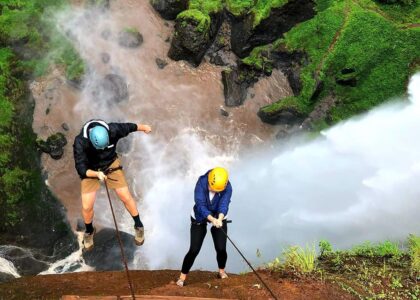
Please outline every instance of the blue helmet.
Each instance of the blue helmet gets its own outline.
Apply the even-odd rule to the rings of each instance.
[[[89,132],[89,138],[91,142],[96,149],[101,149],[101,150],[105,148],[109,145],[109,138],[108,131],[105,127],[101,126],[94,126]]]

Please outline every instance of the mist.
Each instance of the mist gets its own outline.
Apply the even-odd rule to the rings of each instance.
[[[341,123],[323,132],[316,139],[303,136],[286,141],[274,141],[271,134],[275,128],[266,129],[263,124],[256,123],[255,110],[232,110],[232,119],[226,120],[218,115],[218,108],[223,102],[219,71],[206,65],[193,69],[181,62],[171,62],[162,73],[152,68],[151,58],[157,55],[164,56],[168,47],[162,42],[152,42],[159,30],[168,31],[157,17],[148,11],[148,18],[135,17],[143,22],[140,30],[145,36],[145,41],[138,53],[130,52],[98,37],[104,28],[109,28],[114,33],[121,28],[121,19],[131,22],[129,17],[116,20],[103,13],[81,10],[74,10],[57,15],[57,23],[62,32],[70,32],[74,44],[84,59],[89,60],[89,71],[85,79],[85,86],[72,110],[74,117],[81,125],[90,118],[101,118],[107,121],[142,122],[153,126],[154,132],[148,136],[139,133],[131,134],[124,146],[121,155],[129,186],[138,203],[141,218],[145,225],[146,242],[137,252],[130,268],[145,269],[180,268],[183,258],[189,247],[190,212],[194,203],[193,192],[198,177],[215,166],[223,166],[229,169],[233,192],[229,215],[233,223],[229,225],[228,233],[247,257],[256,264],[264,263],[279,255],[285,246],[317,243],[321,239],[327,239],[337,248],[344,248],[368,240],[375,242],[384,240],[403,241],[409,233],[419,233],[420,189],[420,141],[417,137],[420,126],[420,74],[413,76],[410,83],[408,99],[397,99],[366,114]],[[92,99],[92,86],[106,73],[111,71],[127,78],[130,94],[128,101],[114,105]],[[193,269],[217,269],[215,253],[209,233]],[[111,215],[102,189],[95,204],[95,225],[113,227]],[[132,233],[132,220],[119,201],[115,201],[118,219],[122,230]],[[244,271],[246,266],[229,244],[227,271]],[[104,68],[97,60],[104,48],[110,54],[112,63]],[[261,254],[261,259],[256,256],[257,248]],[[255,118],[246,123],[249,115]]]

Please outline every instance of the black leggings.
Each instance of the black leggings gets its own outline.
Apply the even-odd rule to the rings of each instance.
[[[190,231],[191,235],[190,248],[184,259],[182,267],[182,274],[188,274],[196,258],[200,251],[203,242],[207,232],[207,223],[205,220],[203,223],[197,224],[192,222]],[[211,232],[216,252],[217,252],[217,260],[219,269],[224,269],[226,265],[227,257],[226,246],[227,240],[226,236],[221,229],[211,226]],[[223,221],[223,229],[227,234],[227,225],[226,221]]]

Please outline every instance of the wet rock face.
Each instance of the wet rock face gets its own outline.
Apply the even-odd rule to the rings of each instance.
[[[42,152],[50,154],[52,158],[57,160],[61,158],[64,152],[63,147],[67,144],[67,140],[63,133],[56,133],[47,138],[46,142],[41,139],[37,139],[37,145],[38,147]]]
[[[243,82],[239,78],[239,74],[238,70],[223,70],[222,73],[222,82],[224,87],[225,105],[229,107],[238,106],[242,104],[246,98],[248,86]]]
[[[236,55],[242,58],[248,55],[254,47],[270,43],[281,37],[284,33],[288,31],[298,23],[302,22],[311,18],[315,15],[315,4],[313,0],[290,0],[289,2],[281,7],[272,9],[269,17],[261,21],[258,25],[254,27],[253,15],[250,14],[243,18],[233,22],[232,29],[232,35],[231,39],[232,49]]]
[[[296,110],[292,109],[293,108],[290,108],[279,111],[277,111],[273,113],[262,111],[264,110],[259,110],[258,115],[262,121],[267,123],[270,124],[283,124],[292,125],[301,124],[305,118],[306,117]]]
[[[123,270],[124,266],[122,262],[120,249],[115,230],[110,228],[105,228],[95,234],[94,239],[94,247],[91,251],[83,253],[84,261],[90,266],[94,267],[98,271]],[[120,232],[121,237],[128,264],[133,259],[135,251],[137,247],[134,242],[134,236],[124,232]]]
[[[15,279],[15,277],[11,275],[6,273],[0,272],[0,283],[3,283],[11,281],[11,280]]]
[[[187,9],[188,5],[188,0],[151,0],[150,2],[151,4],[154,8],[162,17],[163,18],[167,20],[174,20],[179,13]]]
[[[93,88],[93,95],[98,101],[105,102],[109,104],[118,103],[127,99],[128,99],[129,94],[128,90],[128,86],[125,79],[119,75],[115,74],[107,74],[107,75],[98,82],[97,82]]]
[[[167,56],[176,61],[183,60],[187,61],[196,67],[200,64],[207,50],[213,41],[221,24],[222,18],[222,14],[212,14],[210,17],[210,25],[206,28],[199,28],[199,21],[192,18],[177,18],[175,26],[175,33],[171,43],[171,47]]]
[[[34,275],[40,273],[48,268],[48,264],[42,261],[44,257],[37,257],[30,252],[29,250],[17,247],[9,246],[5,246],[1,249],[2,257],[12,262],[19,274],[23,276],[28,275]]]
[[[143,42],[143,37],[137,30],[133,29],[127,29],[120,31],[118,35],[118,42],[120,46],[128,48],[136,48],[140,46]]]

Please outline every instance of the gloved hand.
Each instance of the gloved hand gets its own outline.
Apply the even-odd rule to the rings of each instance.
[[[221,228],[222,226],[223,225],[221,220],[217,219],[214,218],[212,221],[212,225],[216,227],[217,228]]]
[[[103,172],[99,171],[98,173],[97,171],[97,176],[100,181],[103,181],[107,179],[107,177]]]

